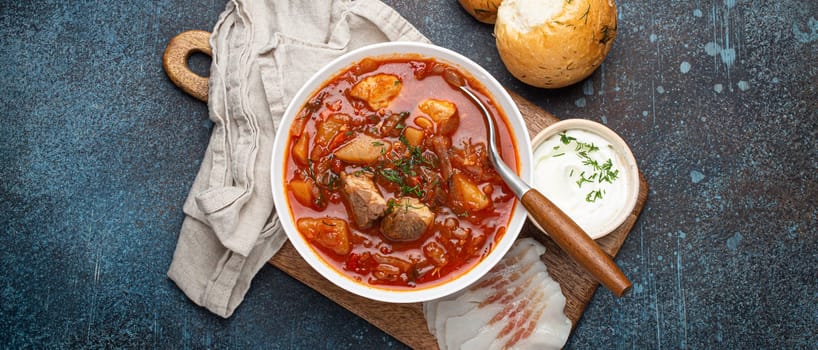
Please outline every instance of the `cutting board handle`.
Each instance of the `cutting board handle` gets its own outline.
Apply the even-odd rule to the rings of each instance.
[[[208,78],[200,76],[192,71],[189,66],[188,61],[191,55],[195,53],[202,53],[212,57],[212,51],[209,43],[210,33],[206,31],[198,30],[189,30],[181,33],[171,39],[165,50],[163,57],[163,66],[168,76],[173,83],[184,91],[200,101],[207,102],[208,97]]]

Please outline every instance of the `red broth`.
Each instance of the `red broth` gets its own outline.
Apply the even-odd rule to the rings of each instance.
[[[478,109],[465,95],[442,80],[442,70],[455,68],[434,60],[408,57],[377,60],[366,59],[352,66],[325,83],[302,108],[290,128],[285,176],[290,212],[305,239],[327,264],[359,283],[393,289],[408,289],[429,287],[459,277],[484,258],[504,235],[513,213],[514,195],[497,175],[487,157],[486,127]],[[387,204],[386,214],[406,203],[395,199],[403,197],[416,198],[435,215],[419,237],[407,241],[392,239],[380,229],[385,216],[377,217],[371,227],[361,227],[351,216],[350,202],[342,194],[341,171],[347,176],[365,176],[370,178]],[[467,82],[494,115],[498,130],[499,145],[504,161],[513,169],[519,169],[515,142],[505,117],[479,83],[468,77]],[[353,87],[367,78],[380,75],[399,79],[399,92],[385,107],[375,108],[364,98],[352,94]],[[453,128],[434,120],[418,106],[429,98],[455,104],[459,123]],[[339,158],[337,151],[362,135],[377,138],[378,151],[362,152],[374,161],[347,161]],[[477,198],[460,188],[480,189]],[[407,129],[416,129],[411,139]],[[477,187],[460,186],[462,181]],[[418,129],[423,135],[418,143]]]

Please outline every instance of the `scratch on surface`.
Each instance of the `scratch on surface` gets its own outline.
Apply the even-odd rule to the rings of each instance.
[[[729,14],[729,10],[730,6],[728,4],[728,9],[725,13],[723,18],[724,38],[724,46],[720,54],[721,60],[725,64],[726,68],[727,82],[730,83],[730,69],[735,61],[736,55],[735,49],[730,46],[730,31]]]
[[[157,344],[158,344],[159,331],[158,322],[158,314],[157,310],[154,309],[153,317],[153,347],[154,349],[158,348]]]
[[[49,307],[51,303],[51,296],[54,294],[51,292],[51,288],[49,285],[48,289],[48,293],[46,296],[45,302],[43,303],[44,309],[45,312],[47,313],[49,309]]]
[[[643,227],[641,223],[640,223],[639,227],[640,241],[640,255],[642,258],[642,262],[646,261],[644,253],[644,242]]]
[[[651,79],[651,95],[652,113],[652,125],[656,125],[656,111],[655,88],[655,83],[656,77],[654,74]],[[662,79],[661,72],[661,63],[660,46],[658,40],[656,40],[656,65],[655,69],[659,74],[660,80],[660,84]],[[656,23],[653,11],[651,11],[650,16],[650,21],[654,31],[656,27]],[[655,42],[652,39],[651,42]]]
[[[643,225],[640,221],[638,229],[639,233],[639,252],[638,257],[640,260],[640,268],[644,271],[648,271],[646,261],[644,254],[644,240]],[[646,296],[642,294],[643,287],[641,283],[635,283],[633,289],[634,287],[634,295],[639,298],[638,302],[643,303],[646,298]],[[640,328],[640,315],[637,315],[634,319],[634,328],[637,332]],[[636,342],[631,345],[635,346]]]
[[[184,318],[182,333],[182,345],[184,349],[190,349],[191,345],[190,340],[191,340],[191,336],[189,328],[189,322],[187,317]]]
[[[656,93],[655,84],[655,80],[656,79],[652,78],[651,83],[651,95],[652,115],[652,119],[653,117],[652,124],[655,125],[656,123],[656,108],[655,91]]]
[[[711,7],[711,17],[713,33],[712,41],[708,42],[704,47],[706,54],[713,57],[714,69],[714,75],[718,72],[721,65],[723,65],[727,80],[726,87],[732,92],[731,71],[738,61],[740,55],[742,39],[742,31],[732,31],[730,27],[735,26],[741,27],[743,15],[740,11],[734,9],[737,3],[733,0],[725,0],[721,9],[714,2]]]
[[[657,287],[655,281],[655,277],[651,271],[648,274],[649,281],[649,285],[651,285],[652,295],[654,308],[655,318],[656,331],[657,343],[657,349],[661,349],[662,342],[661,341],[661,329],[660,324],[661,324],[659,308]]]
[[[99,264],[99,258],[97,258],[97,260],[95,263],[94,273],[94,277],[93,284],[96,285],[98,284],[99,280],[100,273]]]
[[[711,9],[711,16],[713,27],[713,41],[714,45],[718,45],[717,43],[718,39],[717,31],[717,27],[716,23],[717,19],[716,11],[716,7],[715,3],[713,3]],[[713,54],[714,60],[713,58],[714,68],[714,73],[718,71],[718,60],[716,59],[716,55],[715,53]],[[719,45],[718,49],[719,50],[721,49]],[[707,45],[705,48],[707,52]],[[718,52],[717,50],[716,53]]]
[[[683,337],[681,345],[683,349],[687,347],[687,335],[686,312],[685,292],[682,285],[682,274],[683,268],[681,244],[681,239],[685,237],[685,232],[679,231],[677,238],[677,271],[676,276],[677,288],[680,299],[679,317],[680,317],[681,328],[683,332]]]
[[[598,94],[602,97],[600,105],[604,105],[605,103],[605,66],[604,61],[600,66],[600,85],[599,89]]]
[[[656,63],[657,65],[656,70],[658,73],[660,84],[663,84],[662,65],[661,46],[661,42],[660,40],[656,40]],[[654,27],[656,27],[655,18],[654,20],[653,12],[651,12],[651,23],[652,21]]]
[[[649,249],[645,254],[644,241],[644,236],[642,231],[642,227],[640,224],[640,251],[646,270],[645,270],[648,280],[647,285],[650,292],[651,303],[654,310],[656,330],[657,349],[661,349],[661,336],[660,317],[658,299],[658,294],[654,275],[650,268],[650,263],[651,259],[649,257],[650,253]]]
[[[96,260],[94,266],[94,270],[93,283],[91,293],[92,293],[91,298],[90,306],[88,309],[88,327],[86,335],[86,341],[90,343],[90,339],[92,331],[92,327],[94,323],[95,313],[97,306],[98,299],[97,294],[97,287],[100,277],[100,262],[102,258],[101,248],[98,248],[96,255]]]

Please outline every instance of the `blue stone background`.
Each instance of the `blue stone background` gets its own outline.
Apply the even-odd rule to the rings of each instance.
[[[591,77],[576,85],[556,90],[535,89],[518,82],[502,67],[489,26],[476,22],[454,1],[388,2],[434,42],[464,54],[485,67],[509,88],[562,118],[585,118],[605,123],[628,141],[651,187],[648,203],[616,260],[634,283],[633,293],[619,300],[603,289],[596,294],[565,348],[818,348],[818,91],[818,4],[813,1],[617,1],[619,33],[607,60]],[[211,127],[204,104],[182,93],[165,77],[160,59],[168,39],[187,29],[211,30],[225,1],[0,1],[0,305],[0,348],[404,348],[401,343],[271,266],[263,267],[235,315],[226,321],[192,304],[166,276],[183,216],[181,207],[205,149]],[[206,74],[210,60],[196,56],[191,60],[195,70]]]

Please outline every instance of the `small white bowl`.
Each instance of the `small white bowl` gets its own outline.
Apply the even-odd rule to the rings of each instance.
[[[639,170],[635,159],[626,142],[612,130],[599,123],[583,119],[566,119],[548,126],[535,136],[532,142],[534,157],[534,181],[530,183],[565,212],[593,239],[601,238],[617,229],[629,216],[636,204],[639,192]],[[558,167],[538,166],[541,158],[537,154],[540,147],[552,147],[563,143],[548,140],[570,130],[578,130],[590,133],[599,137],[598,141],[603,141],[609,144],[619,164],[619,174],[613,185],[603,184],[610,186],[623,186],[619,188],[612,188],[607,204],[602,202],[606,200],[605,196],[598,202],[588,202],[584,197],[588,192],[588,184],[584,189],[576,184],[580,172],[589,168],[576,166],[570,153],[564,158],[550,158],[557,162],[566,162]],[[553,151],[545,148],[541,151],[559,154],[560,151]],[[561,181],[556,184],[551,181]],[[559,178],[562,174],[566,178]],[[570,172],[570,177],[565,173]]]
[[[271,178],[274,203],[284,230],[301,257],[314,269],[334,284],[352,293],[374,300],[396,303],[411,303],[432,300],[457,292],[476,281],[496,265],[515,241],[525,222],[527,213],[517,201],[505,235],[494,244],[492,250],[478,263],[466,272],[428,287],[409,290],[397,290],[382,286],[374,286],[355,281],[323,260],[297,230],[291,213],[287,195],[284,170],[287,159],[287,149],[290,127],[296,115],[313,93],[339,72],[367,57],[390,57],[406,55],[432,58],[459,68],[481,83],[504,113],[516,142],[521,179],[531,182],[532,174],[532,160],[530,139],[525,122],[518,108],[502,85],[484,69],[469,59],[451,50],[428,44],[409,42],[390,42],[363,47],[350,52],[330,62],[308,80],[295,95],[285,112],[277,133],[272,152],[271,167]]]

